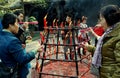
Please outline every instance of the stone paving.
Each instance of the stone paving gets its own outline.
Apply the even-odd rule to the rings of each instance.
[[[39,47],[40,45],[38,41],[40,39],[33,41],[26,44],[26,51],[29,52],[34,49],[40,48]],[[31,65],[30,71],[27,78],[31,78],[31,70],[34,66],[35,67],[36,62],[34,58],[30,63]]]

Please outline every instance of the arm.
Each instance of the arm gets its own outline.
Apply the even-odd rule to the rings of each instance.
[[[92,45],[86,44],[85,45],[85,46],[88,51],[89,52],[93,55],[95,51],[96,47]]]
[[[35,53],[36,55],[37,51],[32,51],[27,53],[25,50],[25,49],[22,48],[21,42],[17,39],[13,39],[9,45],[8,48],[9,51],[12,56],[16,61],[17,62],[20,64],[24,64],[29,62],[33,59],[35,58]]]
[[[95,48],[95,46],[89,45],[87,47],[88,51],[92,53],[93,54],[94,54]]]
[[[116,69],[112,76],[112,78],[120,78],[120,41],[116,44],[114,52],[116,64],[115,67]]]
[[[97,38],[97,40],[101,37],[99,36],[94,32],[92,28],[90,28],[91,33]]]

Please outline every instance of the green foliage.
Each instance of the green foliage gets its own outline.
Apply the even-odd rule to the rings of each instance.
[[[6,1],[4,0],[0,0],[0,3],[4,3]]]
[[[7,12],[10,12],[14,9],[10,9],[10,5],[13,5],[13,3],[19,1],[19,0],[0,0],[0,17]],[[47,1],[49,0],[21,0],[23,3],[26,2],[31,3],[35,3],[36,5],[34,6],[40,6],[44,8],[46,8],[48,5]],[[17,9],[16,7],[15,9]]]
[[[25,0],[22,2],[27,2],[37,4],[36,6],[47,7],[47,1],[49,0]]]
[[[4,13],[2,13],[4,12],[0,10],[0,19],[2,17]]]
[[[6,9],[1,9],[0,12],[0,18],[6,13],[12,13],[12,10]]]

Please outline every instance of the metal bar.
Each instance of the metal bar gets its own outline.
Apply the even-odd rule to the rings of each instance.
[[[42,59],[40,72],[42,72],[44,61],[44,59]],[[43,53],[43,57],[45,57],[45,55],[47,45],[45,44],[44,43],[45,47],[44,50],[45,52]],[[48,32],[46,42],[47,43],[48,42],[49,32],[48,30]],[[40,74],[39,78],[42,78],[42,75]]]
[[[51,59],[43,58],[39,58],[43,60],[44,60],[57,61],[70,62],[76,62],[77,61],[78,62],[82,60],[80,59],[81,60],[67,60],[63,59],[65,60],[59,59]]]
[[[59,28],[55,28],[47,27],[43,27],[46,29],[52,30],[50,29],[55,30],[73,30],[71,29],[78,30],[82,28],[78,27],[71,27],[67,28],[69,27]]]
[[[74,47],[75,53],[75,60],[77,60],[77,56],[75,43],[75,39],[74,30],[72,30],[72,34],[73,42],[74,46],[73,44]],[[78,66],[78,61],[75,61],[76,65],[76,69],[77,77],[79,75]]]
[[[54,44],[44,43],[44,45],[58,46],[58,45],[61,46],[79,46],[79,44]]]
[[[65,77],[74,78],[78,78],[79,74],[78,65],[78,61],[79,63],[82,59],[82,57],[79,61],[77,58],[77,53],[76,46],[81,47],[82,47],[84,46],[80,44],[76,44],[75,41],[75,37],[74,33],[76,29],[80,29],[78,28],[44,28],[48,30],[48,33],[46,38],[46,42],[44,43],[45,47],[44,49],[43,56],[38,58],[41,59],[42,59],[41,67],[40,71],[39,75],[40,74],[39,78],[42,78],[42,74],[47,75],[56,76]],[[44,63],[45,60],[49,60],[48,63],[51,61],[55,61],[70,62],[75,62],[76,66],[76,76],[66,76],[62,75],[54,74],[43,73],[42,71],[43,67],[46,63]],[[71,38],[72,42],[73,43],[68,44],[70,43],[67,44],[63,43],[64,44],[59,44],[60,30],[68,30],[72,31],[72,40]],[[68,46],[70,49],[70,59],[69,60],[65,58],[66,59],[58,59],[59,51],[58,50],[59,46],[66,46],[64,47]],[[49,54],[52,55],[56,54],[56,58],[55,59],[49,58],[44,58],[48,56],[45,56],[46,50],[48,46],[55,46],[56,47],[57,45],[57,52],[55,53]],[[57,30],[57,34],[56,32],[57,36],[57,44],[51,44],[47,43],[49,38],[50,33],[51,35],[50,30],[52,29]],[[71,55],[72,53],[74,53],[75,60],[72,56],[71,58]],[[67,55],[65,51],[64,52],[65,57]]]
[[[73,78],[79,78],[76,76],[66,76],[62,75],[52,74],[40,72],[41,74],[54,76],[64,77]]]
[[[59,43],[58,45],[59,41],[59,29],[58,31],[57,34],[58,32],[57,37],[57,50],[56,55],[56,59],[58,59],[58,47]]]

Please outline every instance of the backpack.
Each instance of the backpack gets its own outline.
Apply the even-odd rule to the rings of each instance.
[[[18,75],[17,70],[18,66],[16,66],[13,68],[5,66],[1,61],[0,63],[0,78],[18,78]]]

